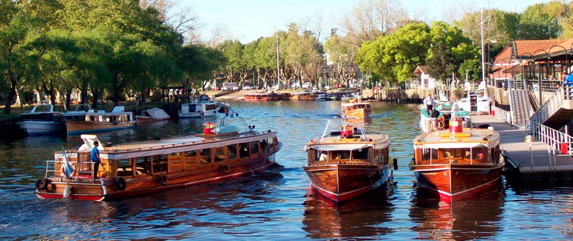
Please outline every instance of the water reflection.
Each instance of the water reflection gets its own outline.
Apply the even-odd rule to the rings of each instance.
[[[387,234],[392,231],[387,223],[390,219],[393,206],[388,198],[391,194],[390,185],[386,187],[379,188],[357,198],[348,201],[341,204],[337,204],[325,198],[313,189],[309,187],[307,194],[307,199],[304,203],[305,209],[303,221],[303,229],[308,233],[307,236],[311,238],[329,239],[351,237],[355,238],[366,237],[379,237]]]
[[[417,238],[426,239],[453,239],[457,240],[478,239],[482,239],[495,236],[501,229],[499,224],[502,218],[504,202],[504,193],[500,182],[497,187],[472,199],[455,201],[451,204],[447,204],[443,202],[439,202],[439,197],[423,188],[418,188],[415,192],[410,211],[410,216],[418,225],[411,229],[417,232]]]

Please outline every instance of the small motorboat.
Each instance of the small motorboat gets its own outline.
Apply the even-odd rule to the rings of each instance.
[[[64,130],[64,123],[62,117],[62,113],[54,111],[54,106],[50,104],[35,105],[30,112],[22,113],[17,125],[29,135],[37,135],[55,133]]]
[[[322,195],[335,202],[343,202],[350,199],[382,186],[391,180],[393,167],[397,169],[397,161],[390,162],[389,155],[390,139],[388,135],[367,133],[361,127],[346,123],[341,124],[341,129],[334,131],[330,130],[331,121],[329,121],[322,137],[310,141],[305,146],[308,164],[303,167],[309,177],[312,187]]]
[[[81,120],[73,121],[75,120],[69,120],[65,123],[68,135],[75,135],[87,133],[101,132],[118,130],[123,129],[134,128],[136,123],[133,117],[132,112],[126,112],[123,106],[115,106],[112,112],[105,112],[104,110],[100,110],[96,111],[92,110],[88,111],[85,115],[85,119]]]

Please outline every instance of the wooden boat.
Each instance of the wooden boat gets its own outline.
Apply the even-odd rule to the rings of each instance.
[[[448,129],[449,127],[449,122],[453,115],[462,119],[463,127],[467,128],[471,127],[471,119],[470,112],[460,109],[457,105],[449,103],[445,104],[441,104],[433,109],[435,109],[433,113],[428,114],[424,105],[419,105],[420,113],[420,130],[424,132],[431,132],[429,131]]]
[[[291,93],[290,96],[290,100],[305,101],[312,101],[316,100],[316,94],[311,92],[300,92],[298,93]]]
[[[397,167],[396,161],[389,163],[389,153],[390,139],[387,135],[377,134],[366,134],[362,128],[347,124],[342,124],[342,130],[330,132],[327,136],[330,123],[329,121],[322,137],[317,139],[312,140],[306,144],[308,166],[303,167],[309,177],[313,188],[327,198],[336,202],[343,202],[360,195],[385,184],[391,179],[392,173],[392,166]]]
[[[78,104],[74,110],[72,111],[68,111],[62,114],[63,120],[66,121],[81,121],[85,120],[85,115],[91,110],[92,110],[91,106],[88,104]]]
[[[162,121],[168,120],[171,118],[170,117],[163,109],[155,107],[155,108],[144,110],[142,111],[142,115],[137,115],[136,118],[136,122],[139,123],[144,123]]]
[[[354,101],[352,100],[348,103],[343,102],[342,104],[341,102],[341,112],[340,114],[342,118],[356,118],[360,119],[369,118],[369,116],[371,112],[371,107],[370,103],[360,102],[356,98]]]
[[[117,130],[121,129],[134,128],[136,122],[134,121],[132,112],[125,112],[123,106],[115,106],[112,112],[98,111],[88,111],[85,115],[85,119],[80,121],[74,121],[70,120],[66,121],[66,127],[68,135],[76,135],[85,133],[89,133],[109,131]]]
[[[269,101],[273,101],[278,100],[278,97],[273,93],[249,93],[251,94],[246,94],[244,98],[245,101],[254,102],[264,101],[263,102]]]
[[[54,161],[48,161],[46,167],[46,176],[36,182],[36,195],[41,198],[90,200],[99,201],[124,197],[199,184],[219,181],[246,175],[250,175],[254,172],[263,170],[274,164],[274,154],[281,148],[275,132],[255,132],[252,126],[243,132],[236,132],[234,128],[206,126],[204,134],[106,147],[99,146],[101,161],[104,167],[99,169],[98,175],[99,179],[93,180],[93,163],[89,161],[90,151],[93,147],[93,143],[98,139],[96,135],[81,135],[84,143],[78,150],[63,152],[55,152]],[[66,160],[74,170],[68,178],[64,172]]]
[[[54,105],[47,105],[37,105],[33,107],[31,111],[26,113],[22,113],[17,125],[29,135],[37,135],[53,133],[63,131],[64,127],[64,123],[60,112],[54,112]]]
[[[416,176],[418,186],[428,189],[439,194],[441,200],[447,202],[466,198],[479,193],[495,185],[500,179],[504,162],[500,158],[500,135],[494,130],[473,128],[473,129],[462,128],[462,120],[454,117],[449,130],[432,131],[421,135],[414,139],[414,151],[415,155],[409,166]]]

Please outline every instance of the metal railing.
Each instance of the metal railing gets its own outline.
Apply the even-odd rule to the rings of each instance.
[[[554,114],[562,107],[563,101],[565,98],[565,93],[570,94],[570,87],[563,86],[555,92],[554,92],[553,96],[539,108],[538,111],[533,114],[530,120],[530,123],[543,123],[550,117]],[[532,129],[534,125],[530,125]],[[531,129],[531,133],[535,131]]]
[[[74,173],[75,173],[74,177],[78,177],[76,175],[89,174],[93,176],[93,166],[94,162],[86,162],[82,161],[78,163],[75,161],[71,161],[70,163],[74,168]],[[55,165],[56,163],[60,163],[60,166],[63,165],[63,161],[59,160],[49,160],[47,161],[46,162],[46,167],[45,174],[44,178],[49,178],[48,174],[51,173],[53,174],[53,177],[56,177],[56,174],[61,174],[61,170],[60,169],[56,170]]]
[[[537,122],[531,122],[532,134],[536,139],[544,143],[545,143],[551,147],[554,153],[559,153],[569,155],[573,155],[573,137],[567,134],[551,128]]]
[[[510,124],[512,124],[511,116],[510,112],[500,108],[496,106],[492,106],[492,110],[495,115],[494,114],[495,118],[496,118]]]

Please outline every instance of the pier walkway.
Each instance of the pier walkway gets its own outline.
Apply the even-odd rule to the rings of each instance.
[[[566,179],[570,180],[573,172],[573,159],[571,155],[560,154],[560,152],[546,143],[536,140],[530,143],[525,143],[525,138],[530,132],[524,128],[520,128],[508,124],[490,115],[477,115],[471,117],[472,125],[477,126],[487,124],[493,127],[500,135],[500,146],[506,153],[510,165],[519,170],[522,178],[532,180],[548,179],[553,180],[562,179]]]

